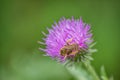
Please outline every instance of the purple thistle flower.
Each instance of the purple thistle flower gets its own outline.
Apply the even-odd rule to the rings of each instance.
[[[40,49],[42,50],[47,53],[46,54],[46,55],[56,59],[60,61],[64,61],[68,59],[71,60],[81,60],[81,56],[82,56],[87,53],[88,53],[89,46],[92,42],[93,41],[91,37],[92,37],[92,33],[90,31],[90,25],[83,23],[82,19],[81,18],[77,20],[76,20],[72,17],[71,19],[67,19],[63,18],[57,23],[56,22],[53,26],[52,24],[52,29],[48,29],[48,32],[50,33],[47,34],[45,39],[44,40],[46,45],[46,49]],[[42,42],[41,44],[43,44]]]

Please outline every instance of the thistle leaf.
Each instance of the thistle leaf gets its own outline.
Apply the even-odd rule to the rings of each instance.
[[[113,80],[113,77],[108,78],[106,73],[105,70],[104,66],[102,66],[101,69],[101,79],[104,80]]]

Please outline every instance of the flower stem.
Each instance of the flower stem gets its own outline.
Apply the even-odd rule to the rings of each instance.
[[[95,80],[100,80],[100,79],[95,70],[90,63],[86,65],[85,63],[85,66],[88,70],[89,72]]]
[[[87,65],[85,63],[81,63],[79,64],[75,65],[77,64],[75,64],[71,66],[67,66],[67,70],[78,80],[100,80],[100,79],[94,69],[89,62]]]

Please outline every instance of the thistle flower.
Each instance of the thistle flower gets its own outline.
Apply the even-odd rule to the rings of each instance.
[[[46,48],[44,49],[41,48],[39,49],[45,52],[46,52],[46,56],[50,56],[52,58],[57,60],[61,62],[66,62],[63,64],[67,65],[66,67],[71,74],[79,80],[101,80],[90,63],[89,59],[90,60],[92,60],[91,54],[94,52],[96,52],[96,49],[92,49],[92,47],[96,44],[91,44],[93,43],[92,34],[90,30],[90,25],[83,22],[81,18],[76,20],[72,17],[71,19],[67,19],[63,18],[57,23],[55,23],[52,25],[52,29],[48,29],[48,34],[42,33],[47,37],[43,39],[45,41],[43,42],[38,42],[41,44],[45,44],[46,46]],[[102,79],[109,79],[105,74],[104,76],[105,72],[104,69],[102,69]],[[74,62],[78,62],[79,61],[84,62],[76,65],[75,66]],[[69,63],[71,64],[68,64]]]
[[[91,47],[89,47],[92,42],[93,42],[92,38],[92,34],[90,30],[90,25],[83,23],[82,19],[81,18],[76,20],[72,17],[71,19],[67,19],[63,18],[57,23],[55,23],[52,25],[52,29],[48,29],[49,34],[45,34],[46,38],[44,38],[45,43],[46,47],[46,49],[40,49],[42,50],[47,53],[46,54],[46,55],[51,57],[60,61],[64,61],[68,60],[75,61],[81,61],[83,57],[84,58],[86,57],[84,56],[90,53],[89,50],[90,50],[89,48]],[[42,43],[41,41],[40,43]]]

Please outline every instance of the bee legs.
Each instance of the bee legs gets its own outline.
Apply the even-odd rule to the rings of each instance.
[[[65,61],[68,55],[65,55],[64,58]]]

